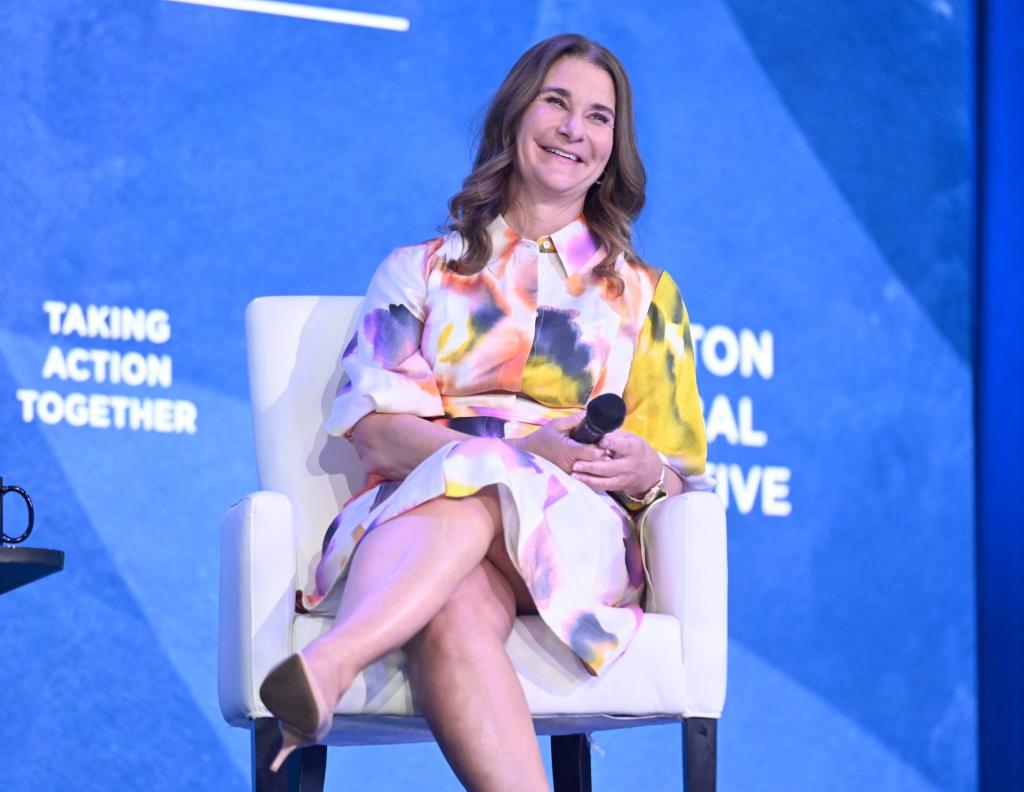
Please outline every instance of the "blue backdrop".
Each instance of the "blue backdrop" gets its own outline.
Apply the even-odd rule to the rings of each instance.
[[[0,9],[0,432],[0,476],[31,491],[39,506],[35,544],[66,550],[67,570],[0,599],[0,650],[6,673],[0,699],[13,749],[0,764],[0,787],[13,790],[83,787],[220,790],[247,788],[248,737],[219,718],[215,682],[218,523],[226,505],[255,487],[242,320],[248,299],[274,293],[362,293],[375,265],[392,247],[433,236],[469,165],[474,134],[489,96],[519,54],[538,39],[571,29],[595,37],[620,54],[634,82],[641,150],[650,175],[649,202],[638,229],[643,255],[676,276],[698,329],[699,375],[721,494],[730,505],[730,692],[719,734],[723,790],[970,790],[977,785],[971,342],[972,5],[964,0],[933,0],[895,4],[699,0],[634,7],[586,0],[491,4],[402,0],[320,3],[405,17],[410,29],[396,32],[152,0],[41,0]],[[666,728],[597,736],[608,757],[594,760],[595,786],[680,789],[678,730]],[[328,787],[359,776],[361,788],[457,788],[434,745],[331,751]]]

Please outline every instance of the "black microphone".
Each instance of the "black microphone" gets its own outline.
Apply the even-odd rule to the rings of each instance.
[[[571,439],[583,444],[595,444],[606,434],[616,430],[621,426],[625,418],[626,408],[625,404],[621,397],[612,393],[606,393],[596,397],[589,402],[586,409],[586,416],[582,422],[575,427],[569,435]]]

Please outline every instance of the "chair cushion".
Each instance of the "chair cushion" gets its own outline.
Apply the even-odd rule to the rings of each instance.
[[[646,614],[627,652],[599,677],[590,676],[569,649],[557,639],[538,616],[518,617],[506,645],[513,664],[520,677],[531,713],[536,716],[598,714],[638,716],[682,713],[685,709],[685,683],[679,623],[673,616]],[[335,710],[336,714],[418,715],[419,711],[412,698],[402,652],[394,652],[365,668],[342,698]],[[294,649],[299,649],[331,628],[332,620],[321,617],[297,616],[294,626]]]

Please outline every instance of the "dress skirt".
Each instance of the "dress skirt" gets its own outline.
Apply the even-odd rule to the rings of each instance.
[[[316,592],[303,597],[308,612],[330,615],[336,614],[351,558],[360,540],[377,526],[417,506],[439,497],[459,498],[469,496],[490,485],[496,485],[500,500],[505,544],[512,563],[519,572],[546,626],[576,654],[590,674],[599,674],[626,650],[644,614],[639,606],[645,579],[640,545],[632,518],[609,495],[597,493],[569,476],[548,461],[492,438],[476,438],[447,444],[426,459],[401,482],[386,483],[368,491],[347,504],[325,537],[324,551],[316,572]]]

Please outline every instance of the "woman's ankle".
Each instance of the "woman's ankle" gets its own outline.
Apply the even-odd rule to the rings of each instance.
[[[358,671],[348,669],[341,652],[337,651],[337,644],[326,636],[311,643],[301,651],[311,670],[325,700],[332,709],[351,685]]]

